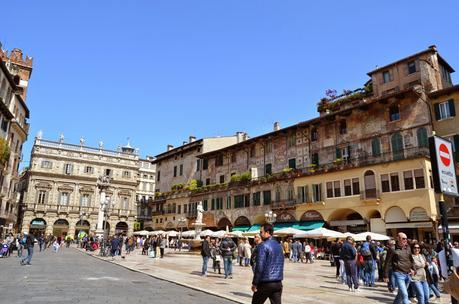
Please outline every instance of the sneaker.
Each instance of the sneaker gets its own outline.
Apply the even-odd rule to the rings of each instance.
[[[360,292],[362,290],[360,288],[356,288],[355,290],[354,288],[354,292]]]
[[[351,286],[349,289],[349,292],[353,292],[353,290]]]
[[[230,274],[229,279],[233,279],[233,276],[231,275]]]
[[[33,266],[29,263],[28,263],[26,264],[24,265],[26,266]]]

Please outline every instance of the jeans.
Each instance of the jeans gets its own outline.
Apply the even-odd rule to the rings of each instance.
[[[282,282],[277,282],[259,283],[257,286],[257,292],[254,293],[252,299],[252,304],[263,304],[269,298],[271,304],[281,304],[282,288],[283,290]]]
[[[365,260],[364,267],[364,281],[365,285],[370,286],[374,285],[375,283],[375,277],[374,272],[375,268],[375,264],[372,258],[369,260]]]
[[[350,288],[354,287],[354,289],[358,289],[359,287],[359,282],[357,274],[357,268],[356,261],[354,260],[345,260],[344,263],[348,287]]]
[[[298,262],[298,253],[297,251],[293,251],[292,256],[292,261],[294,262]]]
[[[27,250],[28,254],[27,257],[22,260],[22,263],[26,264],[30,264],[31,262],[31,260],[33,256],[33,250],[34,248],[32,247],[28,247]]]
[[[412,282],[413,284],[415,289],[416,297],[418,301],[418,304],[428,304],[430,295],[430,289],[428,284],[427,281],[414,281]]]
[[[232,258],[231,256],[225,257],[227,256],[223,257],[224,265],[225,278],[229,276],[232,276]]]
[[[22,257],[23,247],[24,246],[20,245],[18,247],[17,253],[18,257]]]
[[[437,298],[441,297],[441,294],[438,288],[438,285],[436,284],[430,284],[430,288],[433,292]]]
[[[203,257],[202,273],[202,275],[206,275],[207,274],[208,264],[209,257],[207,256],[203,256],[202,259]]]
[[[395,284],[398,288],[398,292],[396,297],[393,303],[396,304],[411,304],[411,302],[408,297],[408,293],[407,289],[410,284],[411,280],[410,274],[408,274],[400,272],[393,272],[393,276],[395,280]]]

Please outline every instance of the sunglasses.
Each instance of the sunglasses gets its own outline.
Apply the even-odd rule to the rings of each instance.
[[[414,247],[414,249],[420,249],[420,247]]]

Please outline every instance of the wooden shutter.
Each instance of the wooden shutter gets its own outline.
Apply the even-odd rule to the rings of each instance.
[[[342,156],[341,149],[338,147],[336,147],[336,159],[340,159]]]
[[[455,106],[454,101],[455,100],[452,99],[448,100],[450,113],[451,118],[452,117],[455,117]]]
[[[435,119],[438,121],[438,119],[439,121],[441,117],[440,116],[440,107],[439,103],[438,103],[434,104]]]
[[[305,185],[305,202],[310,202],[309,193],[309,186],[307,185]]]

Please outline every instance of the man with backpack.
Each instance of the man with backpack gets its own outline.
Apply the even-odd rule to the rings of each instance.
[[[372,242],[370,234],[366,236],[366,241],[362,244],[360,252],[363,257],[364,261],[363,269],[364,271],[364,282],[365,286],[371,287],[375,287],[375,273],[377,257],[377,252],[375,246]]]
[[[27,249],[28,254],[27,257],[21,260],[20,263],[22,265],[30,266],[31,264],[31,260],[33,256],[34,243],[35,239],[34,235],[30,233],[24,232],[25,238],[24,244],[24,248]]]

